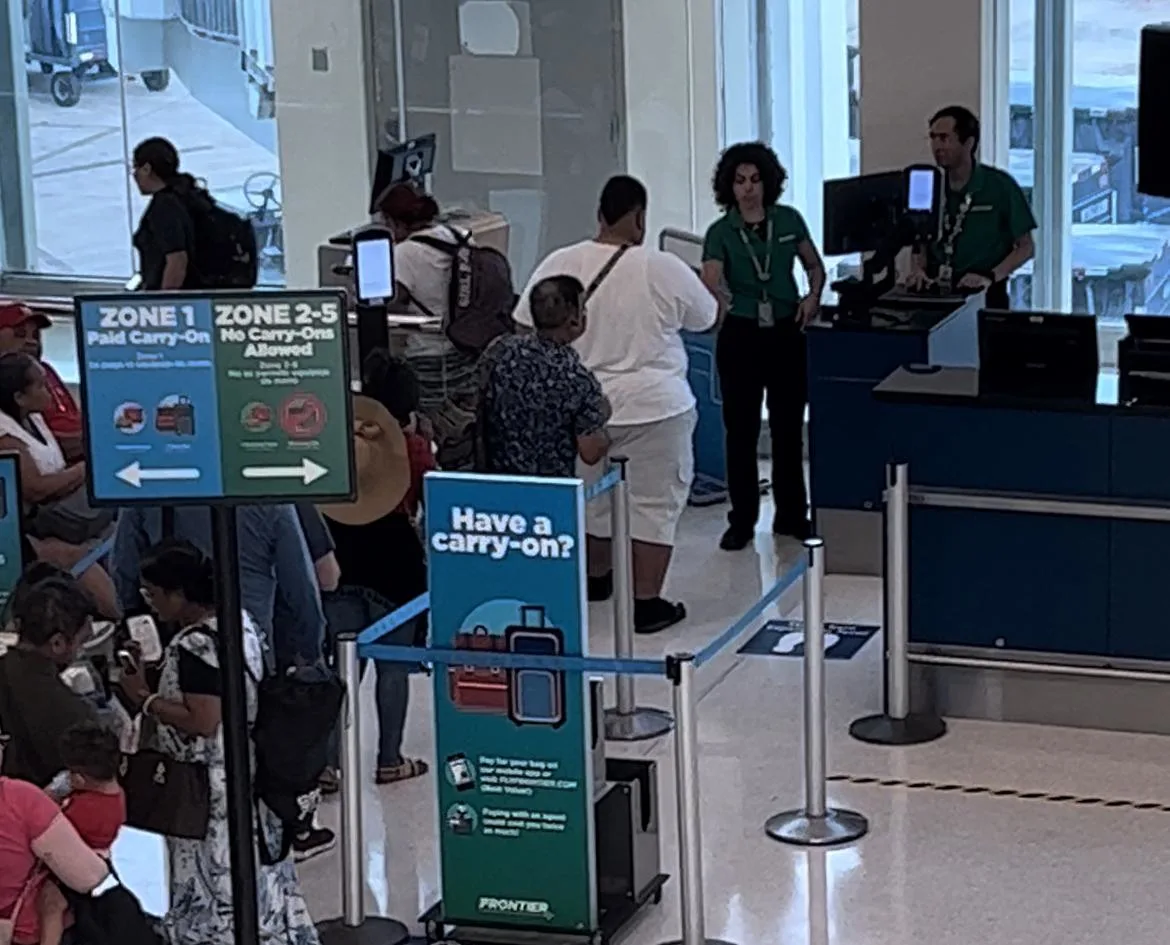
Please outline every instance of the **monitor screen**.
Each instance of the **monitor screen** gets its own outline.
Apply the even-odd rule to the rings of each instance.
[[[396,295],[393,259],[393,246],[391,237],[387,234],[373,238],[357,239],[354,244],[354,275],[356,291],[359,300],[364,303],[373,303],[391,299]]]
[[[980,393],[993,395],[1085,399],[1095,398],[1099,361],[1096,319],[1092,316],[1024,311],[984,310],[979,316]]]
[[[876,251],[886,244],[897,229],[906,199],[905,171],[895,171],[850,178],[825,181],[823,190],[824,254],[830,256]]]
[[[395,147],[378,152],[371,192],[370,213],[375,213],[382,195],[396,184],[411,182],[423,183],[423,179],[433,171],[437,141],[436,134],[429,134],[408,141]]]
[[[912,212],[931,213],[935,206],[935,195],[938,173],[934,169],[926,168],[911,168],[908,173],[907,197],[905,207],[907,211]]]

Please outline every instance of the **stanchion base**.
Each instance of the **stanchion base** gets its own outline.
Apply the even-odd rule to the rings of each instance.
[[[657,708],[637,707],[631,714],[625,715],[619,714],[616,708],[606,709],[604,718],[606,739],[614,741],[639,741],[659,737],[670,732],[674,726],[674,720],[669,712]]]
[[[316,928],[322,945],[401,945],[410,939],[409,929],[402,923],[393,919],[381,917],[367,917],[360,926],[347,926],[342,918],[328,920],[318,924]]]
[[[881,714],[862,718],[853,722],[849,730],[851,735],[856,739],[866,743],[893,746],[901,746],[921,744],[935,740],[943,736],[947,730],[946,722],[940,717],[923,714],[910,714],[904,719],[897,719]]]
[[[736,945],[732,943],[726,940],[709,938],[704,938],[704,945]],[[681,939],[675,939],[662,944],[665,945],[690,945]]]
[[[809,847],[825,847],[846,844],[861,838],[868,832],[868,822],[863,815],[849,810],[829,809],[824,817],[810,817],[802,810],[781,813],[769,819],[764,826],[767,835],[777,841],[793,845]]]

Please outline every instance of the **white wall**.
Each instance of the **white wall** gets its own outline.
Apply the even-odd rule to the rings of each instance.
[[[368,34],[362,0],[332,0],[327,4],[273,2],[272,13],[276,69],[276,108],[281,169],[287,278],[289,287],[308,287],[317,285],[316,247],[324,239],[367,219],[372,153],[366,41],[362,38]],[[314,68],[314,50],[322,51],[328,63],[325,72]]]
[[[716,0],[623,0],[628,173],[645,182],[650,192],[649,230],[655,240],[661,229],[669,226],[701,234],[716,215],[709,179],[719,152],[718,8]]]
[[[932,160],[927,141],[927,121],[934,112],[947,105],[958,104],[981,111],[981,73],[985,67],[980,38],[983,34],[984,0],[860,0],[861,165],[864,173],[901,168],[911,163]]]

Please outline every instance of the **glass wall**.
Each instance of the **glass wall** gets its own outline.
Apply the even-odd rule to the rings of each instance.
[[[1010,156],[1013,172],[1027,188],[1040,185],[1033,168],[1036,150],[1051,156],[1045,163],[1055,179],[1064,181],[1066,206],[1056,222],[1045,216],[1038,240],[1038,253],[1058,256],[1059,264],[1049,268],[1058,284],[1047,287],[1044,296],[1074,310],[1114,322],[1129,312],[1170,313],[1170,202],[1141,196],[1136,189],[1137,109],[1139,41],[1141,27],[1170,20],[1170,0],[1010,0],[1011,64]],[[1036,86],[1057,76],[1051,102],[1041,106],[1061,110],[1060,120],[1037,121]],[[1012,284],[1013,304],[1029,306],[1035,293],[1031,267]],[[1043,275],[1045,259],[1040,259],[1035,271]]]
[[[0,206],[4,221],[0,271],[80,279],[127,279],[136,269],[130,238],[145,204],[129,177],[130,154],[136,142],[157,134],[168,138],[180,149],[184,169],[203,181],[216,199],[252,221],[261,248],[262,282],[278,285],[283,279],[280,193],[274,112],[274,69],[269,0],[2,0],[4,15],[0,22]]]
[[[439,141],[431,188],[445,210],[476,215],[502,215],[510,223],[509,254],[517,280],[522,282],[548,250],[585,238],[595,231],[597,196],[606,179],[626,168],[626,127],[621,0],[373,0],[375,111],[382,146],[433,132]]]

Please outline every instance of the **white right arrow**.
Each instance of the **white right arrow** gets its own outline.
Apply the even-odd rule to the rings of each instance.
[[[140,488],[144,481],[192,481],[200,478],[200,470],[195,468],[142,468],[140,462],[136,461],[115,473],[116,478],[136,488]]]
[[[328,473],[328,469],[305,457],[300,466],[266,466],[244,467],[241,472],[244,478],[253,479],[301,478],[306,486],[321,478]]]

